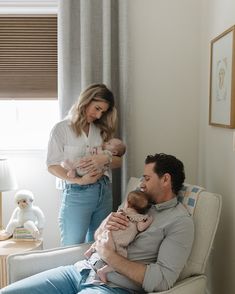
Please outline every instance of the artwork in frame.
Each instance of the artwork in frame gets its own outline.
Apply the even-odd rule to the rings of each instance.
[[[235,41],[234,43],[235,26],[233,26],[215,38],[211,42],[211,49],[210,72],[210,94],[209,117],[209,124],[215,126],[234,129],[235,127]]]

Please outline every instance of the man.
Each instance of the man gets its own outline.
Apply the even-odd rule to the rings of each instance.
[[[178,203],[176,196],[178,192],[181,188],[185,178],[183,163],[173,156],[160,153],[153,156],[148,156],[145,161],[143,180],[141,184],[141,189],[151,195],[152,199],[156,204],[151,209],[151,214],[154,220],[149,229],[139,234],[135,241],[128,248],[128,260],[114,252],[112,241],[100,240],[96,249],[102,259],[119,273],[130,279],[130,282],[123,278],[118,279],[117,274],[109,274],[108,279],[116,284],[123,285],[134,290],[143,288],[146,292],[163,291],[168,289],[173,286],[184,266],[191,251],[194,235],[194,227],[192,219],[182,204]],[[109,226],[105,223],[106,229],[115,229],[118,216],[114,214],[113,217],[109,217]],[[133,281],[139,286],[135,287],[131,281]],[[124,219],[120,224],[125,225]],[[102,229],[102,226],[97,231]]]
[[[110,230],[124,229],[128,224],[128,220],[122,215],[118,213],[113,213],[106,218],[96,232],[96,237],[103,231],[107,231],[107,238],[98,240],[97,241],[96,249],[98,256],[97,260],[94,257],[92,267],[87,266],[87,261],[79,262],[73,266],[62,267],[45,272],[23,280],[2,289],[2,294],[27,294],[46,293],[50,294],[59,293],[97,293],[112,293],[123,294],[141,292],[163,291],[169,289],[176,281],[186,262],[191,250],[194,234],[194,227],[192,219],[182,204],[178,203],[176,196],[184,181],[185,177],[183,163],[173,156],[161,153],[146,157],[143,179],[140,188],[151,196],[154,203],[150,211],[153,218],[153,222],[147,230],[138,234],[137,238],[128,248],[128,259],[121,256],[116,253],[111,237]],[[97,281],[95,272],[92,268],[100,257],[117,272],[108,273],[108,278],[109,284],[103,284]]]

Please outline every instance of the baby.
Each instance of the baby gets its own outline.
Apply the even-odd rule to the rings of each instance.
[[[106,154],[111,157],[112,155],[117,156],[121,156],[125,153],[126,149],[125,145],[120,139],[116,138],[112,138],[101,146],[98,147],[88,148],[86,156],[98,154]],[[80,161],[81,159],[77,160],[72,163],[70,160],[65,160],[64,165],[64,167],[68,170],[67,175],[67,176],[71,178],[75,178],[78,174],[78,176],[82,176],[87,173],[87,169],[86,171],[85,169],[80,167]]]
[[[123,209],[117,210],[129,218],[129,226],[124,230],[111,231],[112,237],[115,245],[115,249],[121,256],[127,257],[127,247],[135,238],[138,233],[143,231],[148,228],[152,221],[152,217],[147,214],[148,211],[151,206],[151,200],[148,194],[144,193],[145,192],[135,190],[129,193],[125,202]],[[103,262],[102,261],[102,266],[98,268],[95,265],[95,269],[99,277],[103,282],[107,282],[106,274],[114,270],[109,266]],[[84,255],[88,258],[95,252],[95,241],[90,248],[86,251]],[[97,238],[107,238],[106,231],[102,232]],[[100,265],[99,261],[97,264]]]

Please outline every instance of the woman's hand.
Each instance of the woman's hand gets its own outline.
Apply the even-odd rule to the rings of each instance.
[[[83,185],[92,184],[96,182],[102,177],[103,173],[104,172],[100,172],[94,171],[96,172],[90,172],[81,177],[75,177],[77,178],[73,179],[73,182],[79,184],[79,185]]]
[[[109,158],[107,154],[95,154],[97,155],[86,156],[85,158],[81,159],[78,165],[78,167],[88,171],[93,171],[98,170],[102,168],[107,164],[109,163]]]

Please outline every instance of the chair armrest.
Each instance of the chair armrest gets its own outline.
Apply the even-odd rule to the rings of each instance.
[[[79,260],[84,259],[84,253],[88,248],[92,244],[82,244],[78,245],[65,247],[55,248],[47,250],[33,251],[22,253],[9,255],[7,258],[7,262],[8,282],[9,284],[19,280],[46,270],[60,266],[73,264]]]
[[[198,275],[200,276],[195,276],[187,278],[181,281],[176,283],[173,288],[169,289],[169,290],[156,293],[156,292],[148,293],[151,294],[190,294],[205,294],[206,284],[207,279],[205,275]]]

